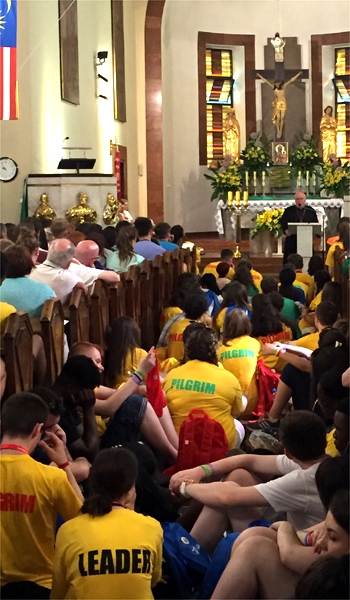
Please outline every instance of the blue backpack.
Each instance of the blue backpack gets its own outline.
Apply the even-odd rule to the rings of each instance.
[[[155,597],[185,599],[194,597],[198,591],[202,583],[204,577],[211,563],[211,559],[209,555],[191,535],[178,523],[162,523],[164,537],[163,546],[163,575],[167,583],[163,588],[159,596],[157,592],[157,588],[153,589]]]

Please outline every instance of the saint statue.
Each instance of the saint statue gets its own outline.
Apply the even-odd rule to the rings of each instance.
[[[277,139],[280,139],[282,136],[287,105],[285,94],[285,90],[288,85],[293,82],[301,75],[302,71],[301,71],[285,83],[283,82],[272,82],[266,79],[258,73],[258,77],[263,81],[269,85],[274,91],[275,99],[272,104],[273,108],[272,121],[276,128],[277,135]]]
[[[337,134],[337,122],[333,115],[333,110],[331,106],[327,106],[324,110],[324,115],[321,120],[320,125],[323,155],[323,161],[326,162],[329,158],[329,156],[333,154],[336,156],[337,152],[336,150]]]
[[[284,52],[283,50],[286,44],[285,40],[283,40],[280,36],[278,32],[276,32],[275,37],[271,39],[271,44],[273,45],[275,52],[275,62],[284,62]]]
[[[76,225],[84,223],[91,223],[95,222],[97,218],[97,214],[95,210],[91,208],[87,205],[87,194],[83,193],[79,193],[77,197],[78,201],[78,205],[71,207],[66,213],[66,217],[68,221],[72,222]]]
[[[114,225],[119,222],[120,218],[119,217],[119,205],[117,201],[111,193],[107,193],[107,201],[105,206],[103,210],[103,220],[106,225]]]
[[[40,202],[33,215],[36,218],[43,218],[49,221],[53,221],[56,217],[56,213],[54,211],[49,205],[49,199],[47,194],[43,193],[40,198]]]
[[[235,114],[235,109],[230,109],[227,114],[223,126],[224,149],[223,156],[231,156],[234,161],[239,159],[240,153],[240,126]]]

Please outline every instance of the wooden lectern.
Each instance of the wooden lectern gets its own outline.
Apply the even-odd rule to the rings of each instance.
[[[307,223],[299,222],[297,223],[288,223],[288,231],[292,234],[297,235],[297,253],[303,257],[304,265],[304,271],[307,271],[309,259],[313,256],[313,236],[321,234],[321,224],[317,223]]]

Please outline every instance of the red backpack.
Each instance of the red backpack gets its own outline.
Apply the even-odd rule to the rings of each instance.
[[[175,465],[167,469],[164,473],[172,475],[179,471],[193,468],[202,464],[206,464],[223,458],[229,450],[229,446],[226,434],[221,424],[209,416],[204,410],[198,409],[193,409],[189,414],[187,418],[181,425],[179,435],[179,448],[177,461]]]
[[[259,399],[257,408],[255,412],[259,416],[264,416],[267,411],[268,413],[272,406],[275,396],[279,380],[280,380],[280,373],[277,372],[268,367],[264,364],[263,359],[258,359],[258,381]]]

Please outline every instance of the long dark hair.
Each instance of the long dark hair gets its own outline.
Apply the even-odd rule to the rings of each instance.
[[[102,450],[97,456],[93,462],[90,472],[89,479],[90,492],[81,509],[82,514],[88,514],[94,517],[102,516],[112,511],[113,501],[118,501],[135,485],[138,473],[138,464],[136,456],[130,451],[124,448],[112,448]]]
[[[292,269],[285,265],[281,270],[279,274],[280,283],[281,283],[279,290],[280,294],[285,298],[290,299],[294,301],[299,301],[300,296],[297,288],[293,284],[296,278],[294,265]]]
[[[136,322],[131,317],[125,316],[114,319],[108,334],[108,350],[106,354],[106,381],[109,386],[114,387],[117,383],[119,376],[122,374],[125,367],[125,362],[128,352],[131,351],[132,355],[132,360],[134,360],[135,349],[141,346],[141,337],[140,330]]]
[[[282,331],[283,327],[279,312],[277,310],[273,305],[269,296],[262,294],[252,297],[252,313],[251,317],[252,333],[252,337],[262,337],[278,333]]]
[[[323,270],[317,270],[314,275],[315,289],[317,295],[320,291],[322,291],[325,284],[331,281],[331,277],[329,273],[322,269]]]
[[[207,289],[213,292],[217,295],[220,295],[220,290],[218,287],[215,276],[211,273],[205,273],[201,278],[202,287]]]
[[[219,308],[215,314],[213,318],[212,324],[213,328],[217,331],[218,330],[217,321],[219,314],[226,308],[230,306],[235,306],[250,309],[248,301],[247,290],[245,286],[241,283],[237,281],[233,282],[235,283],[231,283],[224,294],[223,300]]]
[[[119,256],[121,262],[126,262],[129,260],[131,260],[135,253],[134,251],[134,247],[132,242],[136,240],[137,236],[136,228],[131,225],[130,226],[122,228],[119,232],[117,237],[116,244]]]
[[[210,363],[211,364],[218,365],[218,359],[216,350],[217,340],[215,332],[213,329],[206,327],[202,328],[195,327],[188,337],[185,336],[186,341],[185,346],[185,357],[189,360],[197,360]],[[191,323],[190,325],[187,327],[191,327]]]
[[[179,307],[183,309],[184,300],[189,293],[194,294],[200,290],[200,278],[194,273],[189,272],[185,272],[180,275],[178,279],[178,287],[173,293],[168,302],[165,306],[172,307]]]
[[[252,277],[251,273],[248,267],[244,264],[239,264],[235,272],[235,274],[232,281],[238,282],[245,286],[248,289],[249,286],[253,287],[256,292],[258,293],[258,289],[255,284]]]
[[[338,314],[342,314],[342,285],[338,282],[328,281],[324,286],[322,292],[322,301],[330,301],[334,303],[337,309]]]
[[[226,317],[224,323],[222,343],[226,345],[230,341],[234,339],[239,338],[243,336],[250,336],[252,328],[249,318],[243,310],[237,308],[229,313]]]

